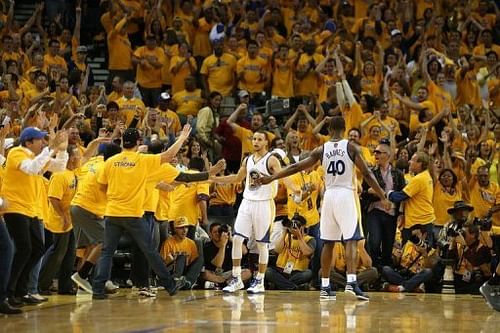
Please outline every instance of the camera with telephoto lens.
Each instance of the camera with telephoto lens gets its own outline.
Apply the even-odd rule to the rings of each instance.
[[[294,213],[293,217],[290,219],[285,219],[282,223],[285,228],[294,229],[300,229],[300,227],[306,225],[306,220],[304,217],[297,213]]]
[[[490,231],[492,227],[492,221],[491,216],[487,216],[483,218],[474,218],[473,223],[474,225],[478,226],[481,231]]]
[[[229,226],[227,224],[224,224],[220,225],[219,233],[221,234],[224,233],[229,233]]]
[[[410,241],[418,247],[420,247],[427,248],[427,244],[425,240],[420,238],[416,235],[412,235],[409,239]]]
[[[447,229],[447,236],[450,237],[456,237],[459,235],[463,235],[464,229],[463,231],[462,224],[455,222],[451,222]]]

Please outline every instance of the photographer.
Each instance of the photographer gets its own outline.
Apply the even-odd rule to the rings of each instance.
[[[484,220],[489,220],[492,222],[493,246],[496,254],[500,255],[500,189],[497,183],[490,181],[489,170],[488,166],[480,166],[477,170],[477,175],[473,175],[470,182],[470,197],[472,206],[475,208],[473,215],[476,218]]]
[[[379,276],[376,268],[372,266],[372,260],[365,248],[365,240],[364,239],[357,241],[357,248],[359,260],[357,268],[357,280],[359,284],[364,290],[368,290],[370,285],[376,281]],[[347,282],[346,273],[347,269],[345,247],[342,242],[335,242],[332,264],[330,274],[330,280],[338,286],[345,288]]]
[[[455,259],[454,274],[455,292],[458,294],[478,294],[480,286],[492,276],[490,267],[491,259],[491,252],[489,247],[480,240],[480,233],[484,237],[488,237],[485,230],[480,230],[480,226],[473,224],[467,224],[452,240],[450,247],[449,257]]]
[[[277,289],[284,290],[297,290],[299,286],[307,283],[311,281],[313,275],[312,271],[308,268],[311,256],[315,253],[316,242],[314,238],[305,234],[304,227],[307,221],[301,216],[296,213],[291,220],[287,220],[283,222],[286,230],[276,244],[275,249],[278,255],[276,267],[268,267],[265,278],[269,282],[274,284]]]
[[[210,289],[216,286],[223,286],[232,278],[232,268],[231,253],[232,249],[231,232],[229,224],[223,225],[219,223],[213,223],[210,225],[209,234],[211,240],[204,245],[204,269],[201,275],[202,279],[205,280],[205,289]],[[249,269],[242,269],[242,281],[245,282],[251,278],[251,273]],[[249,252],[243,243],[243,254],[244,256]]]
[[[415,225],[409,230],[411,234],[408,241],[404,246],[398,269],[396,270],[389,266],[384,266],[382,270],[382,274],[389,283],[387,290],[393,292],[411,292],[415,291],[422,292],[420,285],[430,280],[433,276],[431,259],[435,251],[426,241],[427,237],[428,229],[426,225]]]
[[[465,224],[469,221],[469,214],[475,209],[469,205],[465,202],[460,200],[455,202],[453,207],[447,210],[448,214],[452,216],[452,220],[448,223],[444,225],[439,234],[438,241],[437,241],[440,251],[440,257],[444,259],[448,259],[449,257],[450,246],[456,236],[463,232],[463,228]]]

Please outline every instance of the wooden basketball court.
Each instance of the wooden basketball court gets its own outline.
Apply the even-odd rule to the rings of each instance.
[[[1,332],[201,332],[339,332],[496,332],[500,332],[500,313],[490,309],[480,296],[372,293],[370,302],[360,302],[350,296],[339,293],[336,301],[319,301],[318,292],[289,292],[267,291],[265,295],[250,296],[243,292],[228,296],[217,291],[182,291],[172,298],[161,290],[157,299],[137,297],[126,290],[122,290],[107,300],[93,301],[89,295],[75,296],[52,296],[48,302],[38,306],[24,307],[25,313],[21,315],[0,317]]]

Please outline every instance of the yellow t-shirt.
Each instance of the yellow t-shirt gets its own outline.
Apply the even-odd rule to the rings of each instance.
[[[169,206],[169,220],[173,221],[180,216],[185,216],[190,225],[197,225],[200,214],[198,206],[198,195],[204,195],[208,198],[210,194],[209,187],[209,183],[201,183],[185,184],[178,185],[171,193],[169,197],[170,201]],[[186,171],[189,172],[197,172],[195,171]]]
[[[160,88],[162,85],[162,67],[156,68],[154,67],[147,62],[144,66],[141,64],[137,65],[137,81],[140,86],[146,88]],[[134,56],[142,59],[153,58],[157,62],[164,64],[166,60],[163,49],[158,47],[152,50],[145,46],[141,46],[134,52]]]
[[[133,68],[132,59],[132,50],[130,41],[127,34],[123,34],[119,33],[126,22],[125,18],[116,24],[116,25],[109,33],[107,37],[108,44],[109,58],[109,66],[108,66],[110,70],[129,70]]]
[[[24,215],[30,217],[36,217],[38,212],[37,203],[39,191],[39,175],[29,175],[20,170],[21,163],[25,160],[31,160],[35,157],[33,153],[26,148],[20,146],[11,149],[8,155],[4,172],[1,193],[1,197],[7,200],[9,204],[3,213],[15,213]]]
[[[134,98],[129,99],[124,96],[115,101],[119,107],[119,112],[124,115],[126,119],[125,124],[128,128],[131,123],[133,119],[136,114],[141,114],[141,120],[139,120],[138,125],[140,124],[144,116],[145,112],[145,106],[143,102],[139,99],[134,97]]]
[[[72,170],[65,170],[63,171],[54,173],[51,177],[47,194],[49,199],[54,198],[59,200],[63,208],[64,212],[69,212],[71,202],[76,191],[78,183],[76,173]],[[61,233],[70,231],[73,228],[71,224],[64,229],[64,224],[63,217],[58,214],[50,202],[49,207],[48,217],[44,224],[47,229],[54,233]]]
[[[160,191],[156,188],[157,184],[161,181],[165,181],[166,183],[170,183],[174,181],[177,176],[179,175],[180,171],[168,163],[163,163],[160,167],[149,174],[147,179],[146,188],[146,196],[144,210],[147,212],[156,212],[157,210],[160,198]]]
[[[276,263],[277,267],[284,269],[288,266],[292,266],[292,271],[303,271],[307,270],[310,262],[310,257],[304,256],[301,250],[300,245],[298,240],[292,237],[290,243],[290,238],[285,237],[285,243],[282,252],[278,256]],[[312,238],[311,236],[305,235],[304,240],[307,244]]]
[[[439,226],[443,226],[451,220],[451,216],[448,214],[447,210],[453,207],[455,201],[463,200],[461,186],[456,186],[455,194],[450,194],[445,191],[439,182],[434,185],[433,203],[435,210],[436,219],[434,224]]]
[[[319,223],[319,212],[317,208],[317,201],[319,190],[318,188],[307,198],[298,204],[293,200],[292,196],[293,192],[287,188],[288,196],[287,206],[288,212],[288,217],[291,219],[296,212],[303,216],[307,222],[306,227],[310,227]],[[296,173],[288,178],[298,187],[301,188],[306,184],[314,185],[319,187],[322,181],[318,171],[314,170],[308,174],[304,172]]]
[[[67,72],[68,69],[66,61],[61,57],[56,55],[54,57],[48,54],[44,55],[44,62],[43,71],[46,73],[50,73],[50,69],[53,67],[57,68],[60,72],[62,70]]]
[[[236,65],[237,61],[235,57],[228,53],[224,53],[219,59],[214,55],[207,57],[203,62],[201,67],[200,74],[207,75],[208,85],[210,92],[216,91],[220,93],[224,96],[228,96],[231,94],[234,84],[234,75],[236,71]]]
[[[319,82],[317,73],[313,70],[310,70],[303,79],[298,82],[295,87],[295,92],[296,96],[309,96],[311,93],[315,95],[319,94]],[[297,66],[297,71],[303,70],[310,66],[310,61],[314,61],[315,65],[316,66],[323,61],[324,57],[321,55],[316,53],[311,56],[306,54],[302,54],[299,59]]]
[[[294,70],[293,60],[289,60],[283,61],[280,59],[275,59],[272,80],[273,80],[272,91],[272,96],[275,96],[283,98],[289,98],[294,96],[294,84],[293,86],[295,69]]]
[[[102,156],[98,156],[91,159],[81,168],[84,175],[80,178],[78,189],[71,203],[73,205],[77,206],[86,210],[99,217],[104,217],[106,206],[107,201],[106,197],[106,193],[102,191],[97,181],[97,177],[98,171],[102,169],[104,165],[104,161]]]
[[[181,129],[181,125],[180,120],[177,114],[174,112],[170,110],[162,111],[161,109],[157,108],[156,109],[159,114],[160,123],[161,122],[167,123],[167,119],[171,119],[172,120],[172,124],[170,129],[175,133],[178,133]]]
[[[177,111],[176,109],[177,114],[186,116],[191,115],[196,117],[199,111],[203,104],[203,99],[201,96],[201,89],[195,89],[194,91],[190,92],[186,90],[179,91],[173,95],[173,99],[177,106]]]
[[[434,188],[432,179],[429,171],[425,170],[414,176],[403,189],[403,192],[407,194],[410,198],[405,201],[405,228],[409,228],[418,224],[423,225],[432,223],[436,220],[433,204],[433,194]]]
[[[213,193],[216,195],[210,199],[210,206],[221,205],[234,205],[236,198],[236,191],[238,185],[234,184],[215,184],[213,188]]]
[[[264,86],[265,82],[261,78],[261,74],[265,75],[267,64],[266,60],[258,56],[254,59],[252,59],[248,56],[246,56],[237,61],[236,70],[239,77],[243,73],[243,80],[240,80],[238,86],[240,90],[246,90],[250,93],[260,93],[264,90]]]
[[[500,204],[500,191],[499,187],[497,183],[490,182],[488,187],[484,188],[480,187],[477,180],[470,191],[470,200],[474,210],[472,213],[474,217],[484,218],[488,213],[489,209],[495,205]],[[500,212],[496,212],[493,216],[492,222],[493,226],[492,230],[494,234],[500,234]]]
[[[131,151],[125,151],[110,158],[105,162],[101,172],[98,172],[97,183],[107,185],[107,189],[106,193],[108,201],[106,207],[105,216],[116,217],[142,217],[144,214],[144,204],[146,197],[146,182],[149,174],[160,167],[161,163],[161,155],[149,155]]]
[[[184,82],[187,76],[194,75],[191,71],[189,63],[196,71],[197,67],[196,62],[192,56],[187,62],[185,57],[177,56],[173,56],[170,63],[170,72],[172,76],[172,94],[174,94],[185,89],[185,85]],[[179,63],[183,63],[179,70],[175,73],[171,72],[173,68],[178,66]]]
[[[312,130],[312,126],[309,124],[305,132],[296,131],[298,132],[296,132],[300,140],[301,147],[303,150],[307,150],[309,151],[319,146],[319,142],[315,135],[313,134]]]
[[[197,247],[195,242],[188,238],[184,238],[183,240],[179,240],[175,237],[169,237],[163,244],[160,252],[161,256],[165,261],[169,254],[173,256],[177,254],[182,254],[187,255],[187,260],[186,264],[188,265],[192,263],[199,256]]]
[[[242,146],[242,157],[249,153],[253,152],[252,138],[254,133],[250,130],[241,126],[237,125],[237,127],[235,131],[234,132],[234,136],[238,138],[241,142]],[[267,132],[268,138],[270,143],[275,137],[275,135],[269,132]]]

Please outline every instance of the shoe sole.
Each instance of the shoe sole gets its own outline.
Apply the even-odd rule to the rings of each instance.
[[[326,301],[331,300],[329,301],[334,301],[336,300],[336,296],[320,296],[320,300],[324,300]]]
[[[263,294],[265,293],[265,289],[264,291],[258,291],[256,292],[247,290],[247,293],[250,294],[254,295],[257,294]]]
[[[72,281],[76,283],[78,287],[85,291],[86,292],[90,294],[94,294],[93,293],[92,289],[88,289],[88,287],[86,286],[77,279],[72,277],[71,276]]]
[[[355,292],[351,290],[345,290],[345,293],[349,294],[357,298],[358,300],[369,301],[369,297],[367,296],[359,295],[358,296]]]

